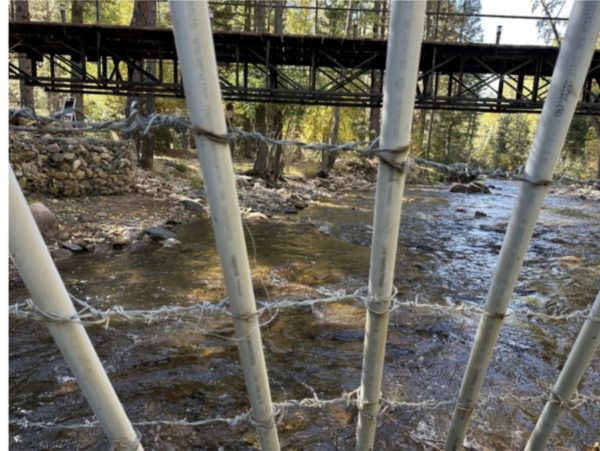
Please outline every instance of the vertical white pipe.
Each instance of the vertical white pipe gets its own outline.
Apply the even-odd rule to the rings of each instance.
[[[254,421],[262,450],[278,450],[279,446],[258,319],[249,266],[235,186],[234,174],[229,145],[216,143],[199,134],[195,137],[216,240],[231,308],[236,336],[239,341],[239,350]],[[187,104],[193,125],[217,134],[226,134],[226,128],[207,2],[181,1],[170,0],[170,6],[176,45],[183,78]]]
[[[376,424],[380,398],[389,315],[388,311],[392,295],[397,244],[405,179],[405,173],[380,162],[378,171],[374,217],[374,224],[369,281],[369,296],[373,306],[367,310],[362,376],[359,398],[359,414],[357,432],[357,450],[373,450]],[[392,2],[383,94],[383,110],[380,147],[388,149],[397,149],[409,145],[425,14],[426,2],[416,1]],[[381,155],[400,166],[406,159],[407,153]]]
[[[544,182],[552,180],[553,171],[568,130],[593,54],[600,27],[600,2],[576,1],[573,9],[552,77],[549,93],[544,105],[525,170],[527,181],[522,186],[506,234],[492,282],[488,294],[484,313],[480,321],[475,341],[464,376],[445,447],[445,451],[462,449],[465,435],[481,389],[501,326],[548,188]]]
[[[39,231],[13,171],[9,168],[9,247],[12,258],[35,304],[43,310],[65,317],[72,317],[76,315],[76,311]],[[73,322],[48,322],[47,326],[59,349],[77,380],[84,395],[109,439],[117,449],[143,451],[135,431],[125,413],[83,326]]]
[[[590,363],[595,352],[600,344],[600,292],[599,292],[572,349],[552,391],[551,398],[546,404],[528,441],[525,451],[534,451],[546,449],[546,444],[553,430],[564,407],[561,402],[570,400]]]

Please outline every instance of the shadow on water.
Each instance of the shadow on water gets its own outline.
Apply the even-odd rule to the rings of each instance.
[[[483,398],[467,438],[474,449],[521,449],[544,403],[539,399],[524,399],[544,395],[553,383],[579,329],[580,321],[542,321],[526,316],[525,311],[559,314],[587,307],[600,287],[600,204],[550,194],[534,236],[484,387]],[[145,323],[114,319],[109,328],[88,327],[89,334],[132,421],[183,420],[190,422],[216,417],[231,418],[249,408],[229,317],[188,316]],[[519,185],[496,180],[493,196],[451,194],[441,187],[408,187],[399,241],[396,281],[401,299],[441,305],[480,305],[485,296]],[[257,299],[262,301],[316,297],[320,288],[355,290],[367,284],[370,250],[373,192],[345,193],[307,209],[295,221],[250,223],[249,254]],[[181,226],[176,232],[184,244],[177,250],[152,247],[136,252],[122,252],[104,256],[79,256],[63,263],[60,270],[70,291],[101,309],[120,304],[127,309],[156,308],[166,305],[188,306],[205,300],[218,301],[226,295],[209,221]],[[274,401],[318,396],[326,400],[354,390],[360,384],[364,331],[364,309],[351,301],[283,310],[262,330]],[[398,401],[452,400],[456,396],[479,318],[476,314],[449,309],[435,311],[422,307],[401,308],[391,315],[382,396]],[[10,318],[10,417],[34,422],[79,423],[94,418],[45,329],[22,319]],[[278,426],[284,449],[313,450],[352,449],[356,422],[356,409],[339,403],[319,409],[293,407],[286,410]],[[386,411],[378,423],[377,450],[431,449],[442,445],[452,410],[451,403],[429,408],[405,407]],[[221,423],[203,425],[138,425],[146,450],[209,449],[243,450],[256,448],[255,432],[247,423],[231,427]],[[10,429],[10,449],[107,449],[109,445],[98,427],[67,430],[13,424]],[[581,450],[598,439],[600,405],[588,404],[563,415],[554,446]],[[598,395],[600,362],[595,359],[579,390]],[[27,296],[21,286],[10,292],[11,303]]]

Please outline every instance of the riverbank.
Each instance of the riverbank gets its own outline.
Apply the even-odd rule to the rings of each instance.
[[[115,250],[135,250],[153,242],[163,242],[173,228],[210,215],[204,192],[200,166],[196,159],[157,157],[153,171],[149,172],[136,168],[136,182],[133,192],[120,195],[61,198],[46,196],[32,196],[27,200],[41,202],[55,214],[59,225],[58,240],[48,243],[55,258],[61,260],[79,252],[106,253]],[[241,170],[235,175],[241,214],[245,222],[266,221],[287,222],[301,211],[318,201],[333,198],[345,192],[373,192],[376,175],[376,163],[369,160],[350,160],[341,162],[335,172],[327,179],[303,176],[297,171],[293,174],[289,174],[275,187],[267,186],[264,180],[243,174]],[[561,185],[550,188],[552,193],[562,196],[600,201],[600,190],[574,185]],[[409,181],[415,184],[426,178],[422,169],[416,169]],[[487,178],[486,183],[494,190],[494,181]]]

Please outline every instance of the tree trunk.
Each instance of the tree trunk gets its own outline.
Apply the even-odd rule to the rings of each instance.
[[[268,166],[268,180],[274,183],[280,180],[283,174],[283,145],[276,145],[274,151],[267,160]],[[274,104],[271,117],[272,128],[274,131],[275,139],[281,140],[283,136],[283,113],[280,106]],[[280,0],[273,2],[275,7],[274,22],[274,34],[283,34],[283,14],[284,2]],[[275,69],[272,75],[274,87],[277,85],[277,73]]]
[[[557,27],[557,25],[545,1],[544,0],[540,0],[541,5],[544,10],[544,12],[547,17],[551,27],[552,31],[553,34],[557,43],[557,45],[560,45],[562,39]]]
[[[592,124],[597,138],[597,142],[598,156],[597,158],[596,177],[599,181],[600,179],[600,122],[596,116],[591,116]]]
[[[274,34],[283,34],[283,18],[284,2],[280,0],[276,0],[278,1],[274,1],[275,10],[274,21]]]
[[[374,134],[374,138],[379,135],[380,127],[381,111],[379,107],[370,107],[369,127],[370,135]],[[371,95],[376,95],[381,93],[382,87],[381,78],[384,72],[373,70],[371,76],[372,81],[371,84]],[[380,27],[376,19],[373,25],[373,38],[380,38],[383,33],[383,27]],[[379,19],[381,8],[380,2],[374,2],[374,13],[378,20]]]
[[[269,179],[275,183],[281,179],[283,175],[284,164],[283,161],[283,145],[276,145],[274,154],[270,161],[270,170]],[[283,130],[284,122],[283,113],[281,109],[278,108],[274,113],[274,119],[275,139],[280,140],[283,138]]]
[[[71,22],[75,24],[83,24],[84,20],[84,10],[85,0],[73,0],[71,5],[72,7],[72,15]],[[72,83],[72,95],[75,101],[75,106],[76,110],[75,115],[76,120],[84,120],[84,97],[82,92],[73,92],[75,89],[76,83]],[[73,57],[73,64],[80,70],[84,69],[83,64],[80,60]],[[82,79],[81,75],[75,71],[72,75],[72,80],[75,82]]]
[[[431,151],[433,132],[434,116],[435,110],[432,109],[430,110],[429,121],[427,140],[427,143],[425,151],[425,157],[428,161],[429,160],[431,155]]]
[[[131,25],[135,25],[147,27],[155,27],[157,18],[156,4],[155,0],[135,0],[134,9],[131,21]],[[152,132],[147,135],[136,137],[136,146],[138,150],[138,156],[140,164],[143,169],[150,170],[153,168],[153,155],[154,151],[153,147]],[[127,109],[126,114],[129,115],[131,111],[133,102],[137,100],[137,110],[140,115],[147,116],[155,111],[155,96],[151,94],[136,96],[128,96]],[[142,73],[134,69],[130,75],[132,81],[142,82]],[[148,61],[146,65],[146,69],[151,75],[155,73],[155,61]]]
[[[19,80],[21,106],[35,110],[34,90],[32,86],[27,85],[23,79]],[[14,9],[16,20],[23,21],[30,21],[29,5],[28,0],[20,0],[14,2]],[[32,68],[31,66],[32,62],[26,55],[19,55],[18,62],[19,70],[27,74],[31,74]]]
[[[262,178],[266,180],[268,177],[268,148],[267,144],[258,140],[256,157],[253,169],[253,174],[258,177]],[[266,117],[266,108],[264,104],[261,104],[256,107],[255,116],[255,123],[256,131],[261,134],[266,136],[267,132]]]
[[[317,176],[325,178],[328,177],[335,163],[337,156],[337,152],[327,151],[322,153],[322,162],[320,170]],[[337,144],[339,137],[340,109],[339,107],[334,107],[333,115],[333,119],[330,144]]]
[[[252,4],[251,0],[245,0],[244,5],[244,31],[248,32],[252,31]]]
[[[318,174],[319,177],[328,177],[335,163],[337,156],[337,152],[322,152],[322,161],[320,170]],[[340,115],[340,107],[336,106],[335,105],[333,113],[333,120],[331,140],[331,144],[337,144],[338,142]],[[352,22],[352,12],[354,5],[354,1],[351,1],[349,5],[349,10],[347,14],[344,34],[345,38],[349,36]],[[344,70],[341,71],[341,76],[344,77]]]
[[[315,0],[314,20],[314,35],[318,35],[319,33],[318,21],[319,19],[319,0]]]
[[[269,149],[265,142],[259,141],[257,144],[256,157],[252,172],[256,176],[266,180],[268,177],[268,172],[269,168],[268,163]],[[254,15],[254,31],[258,33],[263,33],[265,30],[265,7],[263,2],[258,2],[255,4]],[[266,109],[265,104],[260,104],[256,107],[255,114],[255,128],[257,132],[267,136]]]
[[[452,119],[448,125],[446,137],[446,152],[445,163],[449,164],[452,160],[452,147],[452,137],[453,125],[453,121]]]
[[[142,136],[141,160],[140,161],[142,169],[151,170],[153,167],[153,159],[154,149],[152,144],[153,142],[151,133]],[[146,0],[140,4],[143,5],[141,15],[141,25],[146,26],[156,27],[157,19],[157,13],[156,2],[153,0]],[[156,111],[156,105],[155,96],[152,94],[148,94],[144,96],[144,115],[148,115]],[[146,64],[146,69],[151,75],[155,75],[156,71],[156,64],[154,60],[149,60]]]
[[[416,148],[413,153],[417,156],[423,156],[426,121],[427,110],[419,110],[419,118],[416,144]],[[413,152],[411,149],[411,153]]]
[[[254,31],[260,33],[265,32],[265,15],[266,13],[265,9],[264,2],[260,1],[255,4],[254,15]]]

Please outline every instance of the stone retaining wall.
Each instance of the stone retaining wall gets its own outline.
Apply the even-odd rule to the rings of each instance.
[[[116,141],[82,136],[72,137],[61,137],[50,134],[42,134],[27,132],[11,132],[9,138],[9,160],[23,190],[27,194],[34,193],[58,196],[73,197],[90,194],[99,194],[103,195],[130,192],[135,189],[136,178],[134,166],[135,158],[135,149],[132,141]]]

